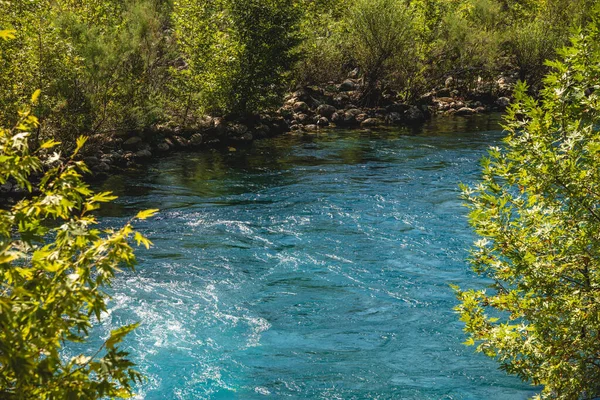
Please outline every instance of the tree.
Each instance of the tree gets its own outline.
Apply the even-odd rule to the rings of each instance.
[[[598,397],[600,393],[600,135],[598,124],[600,112],[600,19],[596,14],[592,23],[573,37],[571,46],[560,51],[561,61],[550,62],[552,72],[544,79],[545,87],[538,102],[526,94],[526,86],[520,83],[506,120],[507,137],[503,148],[492,148],[489,157],[483,160],[483,179],[477,186],[464,188],[464,196],[471,210],[470,221],[480,239],[475,244],[471,260],[474,271],[490,279],[490,288],[482,290],[457,290],[460,303],[457,308],[469,337],[466,344],[477,345],[478,351],[496,359],[504,370],[534,384],[545,386],[539,398],[575,399]]]
[[[350,37],[352,41],[353,54],[362,70],[365,80],[365,88],[362,95],[364,103],[369,105],[377,102],[383,89],[381,85],[382,81],[391,77],[392,72],[396,74],[401,87],[409,77],[416,74],[418,68],[414,68],[418,58],[416,51],[417,46],[413,24],[412,7],[403,0],[358,0],[350,10],[347,23]]]
[[[107,340],[95,352],[68,357],[61,351],[63,345],[71,343],[86,343],[93,319],[100,320],[101,313],[106,310],[107,295],[104,291],[121,267],[132,269],[135,263],[135,256],[129,243],[132,238],[149,248],[151,243],[132,228],[132,219],[121,229],[102,232],[93,226],[98,223],[92,212],[103,203],[116,199],[109,193],[94,193],[82,180],[82,173],[88,172],[84,163],[75,159],[85,142],[84,138],[78,139],[76,149],[67,163],[59,163],[59,153],[48,154],[59,143],[51,140],[43,143],[36,152],[30,151],[28,142],[39,121],[31,112],[31,106],[20,109],[18,122],[13,129],[0,129],[0,184],[13,183],[32,194],[32,181],[43,169],[47,169],[38,184],[39,193],[19,201],[11,207],[0,209],[0,395],[1,399],[52,399],[130,397],[133,382],[141,378],[127,354],[117,346],[138,324],[127,325],[112,331]],[[138,213],[137,219],[144,219],[152,215],[154,210]],[[13,33],[0,30],[0,37],[9,38]],[[39,89],[32,98],[32,106],[39,99]]]

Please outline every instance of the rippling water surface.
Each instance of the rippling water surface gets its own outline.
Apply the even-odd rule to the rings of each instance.
[[[178,154],[137,171],[110,179],[101,186],[120,194],[119,202],[104,210],[103,223],[117,225],[140,209],[161,208],[159,217],[139,226],[156,245],[151,251],[141,251],[138,271],[120,275],[113,289],[114,296],[104,323],[96,329],[105,332],[121,324],[142,321],[142,325],[125,343],[149,380],[139,388],[139,397],[146,399],[524,399],[533,393],[529,387],[497,370],[495,363],[463,346],[462,327],[452,309],[456,302],[448,284],[472,285],[479,283],[464,261],[472,239],[458,195],[458,182],[474,182],[479,172],[478,158],[501,137],[495,116],[476,119],[437,119],[420,131],[338,131],[307,137],[287,136],[257,142],[251,149]]]

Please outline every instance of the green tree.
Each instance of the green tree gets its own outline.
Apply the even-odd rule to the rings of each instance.
[[[93,213],[101,204],[116,199],[109,192],[95,194],[82,180],[82,173],[88,172],[84,163],[75,159],[85,142],[84,138],[78,139],[75,151],[67,163],[59,163],[59,153],[48,153],[59,143],[53,140],[42,143],[37,151],[31,153],[28,142],[39,121],[31,112],[31,106],[19,110],[19,119],[13,129],[0,129],[0,184],[12,183],[32,193],[32,181],[42,170],[46,170],[38,184],[39,193],[0,211],[0,398],[5,399],[20,399],[123,398],[131,396],[133,382],[141,378],[127,354],[117,346],[138,324],[127,325],[112,331],[101,347],[90,353],[67,357],[60,349],[70,343],[86,344],[93,319],[99,320],[108,300],[105,290],[121,267],[133,269],[135,257],[129,242],[133,239],[148,248],[151,243],[132,228],[132,219],[121,229],[100,231]],[[138,213],[137,219],[145,219],[155,212],[151,210]],[[0,30],[0,37],[11,37],[10,32]],[[39,89],[32,98],[33,105],[39,98]]]
[[[534,384],[545,386],[539,398],[590,399],[600,396],[600,130],[600,20],[596,14],[594,22],[573,37],[571,46],[559,52],[562,60],[550,63],[553,71],[548,75],[539,102],[528,96],[524,84],[520,84],[506,120],[507,137],[503,148],[492,148],[489,157],[483,160],[483,179],[478,185],[464,189],[464,196],[471,210],[470,221],[481,239],[476,242],[471,261],[474,270],[491,281],[489,288],[482,290],[456,290],[461,303],[457,308],[469,337],[467,344],[477,345],[477,350],[496,359],[504,370]]]

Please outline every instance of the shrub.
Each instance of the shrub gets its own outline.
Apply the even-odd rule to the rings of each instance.
[[[564,399],[594,398],[600,395],[600,303],[599,299],[600,271],[600,134],[598,127],[600,116],[600,21],[597,17],[584,33],[580,32],[572,39],[572,46],[559,52],[562,61],[551,62],[553,72],[548,75],[539,102],[528,96],[524,83],[518,87],[514,103],[509,110],[505,129],[509,132],[504,148],[492,148],[489,157],[483,160],[483,180],[476,187],[464,188],[464,195],[471,210],[470,221],[481,240],[476,242],[471,261],[474,270],[492,281],[488,290],[457,290],[460,303],[457,309],[469,335],[468,344],[477,344],[477,350],[496,359],[504,370],[536,385],[545,385],[540,397]]]
[[[33,175],[38,173],[49,163],[55,164],[42,176],[39,186],[40,194],[20,201],[10,208],[0,210],[0,277],[2,288],[0,292],[0,397],[4,399],[47,399],[129,397],[132,391],[132,383],[141,377],[126,353],[117,346],[138,324],[127,325],[112,331],[106,341],[94,352],[67,357],[60,349],[71,343],[86,343],[93,319],[99,320],[106,308],[107,296],[104,291],[121,267],[132,269],[136,259],[129,243],[131,238],[148,247],[151,243],[132,228],[131,221],[119,230],[102,232],[93,226],[98,223],[92,213],[100,204],[115,199],[110,193],[94,194],[82,180],[81,173],[87,172],[86,164],[73,158],[86,141],[80,138],[72,158],[65,164],[56,165],[57,155],[42,159],[41,155],[59,143],[52,141],[44,142],[36,153],[29,152],[28,139],[39,122],[28,107],[20,111],[18,122],[14,129],[0,129],[0,185],[10,180],[31,194]],[[151,211],[138,214],[140,220],[152,215]],[[39,91],[34,94],[33,102],[38,99]]]

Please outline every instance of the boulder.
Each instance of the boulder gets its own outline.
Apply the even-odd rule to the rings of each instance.
[[[331,118],[334,113],[336,112],[336,108],[332,106],[327,104],[323,104],[318,107],[316,111],[319,116],[327,118]]]
[[[96,167],[95,169],[98,171],[105,173],[109,172],[111,169],[110,165],[109,164],[104,162],[100,162]]]
[[[309,107],[307,103],[306,102],[298,101],[293,104],[292,109],[297,113],[305,113],[309,111]]]
[[[129,150],[137,148],[140,143],[142,143],[142,139],[138,136],[133,136],[135,137],[132,137],[127,140],[122,144],[123,148]]]
[[[156,148],[157,148],[157,150],[164,153],[169,151],[170,150],[170,146],[166,142],[162,142],[158,144]]]
[[[203,141],[203,137],[202,134],[198,133],[196,133],[191,136],[189,141],[192,146],[199,146],[201,145]]]
[[[510,99],[506,97],[501,97],[496,100],[496,105],[497,105],[502,108],[505,108],[509,106],[510,104]]]
[[[425,121],[425,115],[422,111],[422,110],[415,106],[411,106],[404,114],[404,120],[409,123],[417,123]]]
[[[358,90],[359,86],[354,80],[350,79],[347,79],[341,83],[339,87],[339,90],[343,92],[348,92]]]
[[[318,126],[314,124],[309,124],[304,127],[304,130],[308,132],[313,132],[318,130]]]
[[[152,153],[148,150],[140,150],[134,154],[136,160],[137,159],[147,159],[152,157]]]
[[[459,108],[455,113],[455,115],[460,116],[467,116],[475,114],[477,112],[473,109],[468,107],[461,107],[463,108]]]
[[[325,117],[320,117],[317,121],[317,126],[321,127],[325,127],[330,125],[329,120]]]
[[[178,146],[183,148],[188,147],[189,143],[189,141],[183,137],[181,136],[174,136],[173,139],[174,143]]]
[[[401,114],[397,112],[392,112],[388,114],[385,119],[386,123],[391,124],[398,124],[402,123],[403,117],[402,119],[402,114]]]
[[[383,121],[377,118],[367,118],[361,122],[361,126],[364,127],[371,127],[378,126],[383,124]]]

